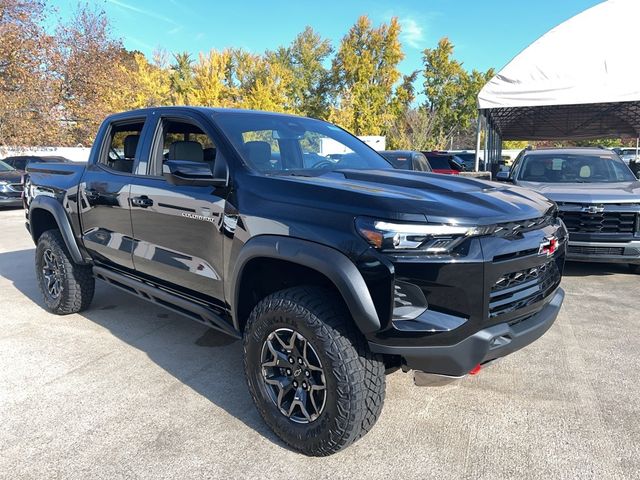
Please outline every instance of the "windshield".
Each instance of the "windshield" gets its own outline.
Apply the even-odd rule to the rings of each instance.
[[[608,155],[565,154],[559,153],[557,154],[540,154],[525,156],[522,161],[522,165],[519,171],[518,179],[522,181],[550,183],[599,183],[633,181],[637,179],[623,161]]]
[[[0,160],[0,171],[11,171],[15,170],[14,168]]]
[[[322,121],[306,118],[260,113],[229,113],[214,114],[218,124],[237,149],[246,163],[253,169],[266,174],[288,174],[311,175],[339,169],[392,169],[391,164],[361,141],[340,128]]]
[[[636,153],[636,149],[634,148],[632,149],[622,149],[620,155],[626,155],[624,156],[634,155],[635,157]]]

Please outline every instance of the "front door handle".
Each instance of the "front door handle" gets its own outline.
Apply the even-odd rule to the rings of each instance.
[[[131,204],[135,206],[143,208],[147,208],[153,206],[153,200],[149,198],[145,195],[137,197],[135,197],[131,198]]]
[[[100,193],[96,190],[91,188],[87,188],[83,191],[85,195],[88,200],[95,200],[99,198],[100,197]]]

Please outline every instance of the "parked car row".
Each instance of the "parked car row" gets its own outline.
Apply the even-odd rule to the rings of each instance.
[[[637,178],[640,174],[634,167],[640,164],[634,158],[630,161],[621,156],[629,153],[632,149],[611,150],[603,148],[564,148],[558,149],[521,150],[510,169],[499,172],[496,179],[535,191],[556,202],[559,208],[559,215],[566,225],[570,235],[567,258],[576,261],[626,263],[633,272],[640,270],[640,182]],[[381,153],[395,168],[438,173],[457,174],[464,169],[455,161],[463,156],[462,161],[475,162],[475,154],[467,152],[454,155],[443,152],[386,151]]]
[[[397,169],[421,171],[455,175],[468,170],[462,161],[454,155],[446,152],[434,151],[421,151],[423,152],[404,150],[391,150],[378,152]]]
[[[13,156],[7,157],[0,161],[0,207],[18,207],[22,206],[22,190],[23,192],[22,178],[28,165],[32,163],[67,163],[71,161],[66,158],[59,156],[37,156],[29,155],[27,156]]]

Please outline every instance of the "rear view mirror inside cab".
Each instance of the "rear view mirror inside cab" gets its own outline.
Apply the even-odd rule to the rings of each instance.
[[[299,140],[303,138],[305,134],[306,130],[300,125],[294,122],[290,122],[284,127],[272,131],[272,138],[278,140]]]

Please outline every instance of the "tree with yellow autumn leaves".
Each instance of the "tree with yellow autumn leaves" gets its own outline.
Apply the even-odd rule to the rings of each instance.
[[[330,120],[358,135],[387,135],[389,146],[399,148],[444,147],[452,136],[469,129],[475,114],[475,95],[492,72],[467,72],[452,58],[453,45],[444,38],[436,48],[424,50],[424,63],[415,72],[403,76],[398,67],[404,56],[400,39],[401,27],[397,19],[375,26],[367,16],[360,17],[336,47],[308,26],[289,45],[259,54],[236,48],[196,53],[156,51],[150,59],[140,52],[126,50],[120,40],[114,37],[106,14],[97,8],[81,4],[71,20],[59,23],[53,34],[46,32],[43,26],[50,13],[42,0],[0,0],[0,145],[90,145],[100,122],[107,115],[118,111],[165,105],[193,105],[246,108],[292,113]],[[422,93],[425,100],[416,105],[416,93]],[[423,89],[415,91],[422,73]]]

